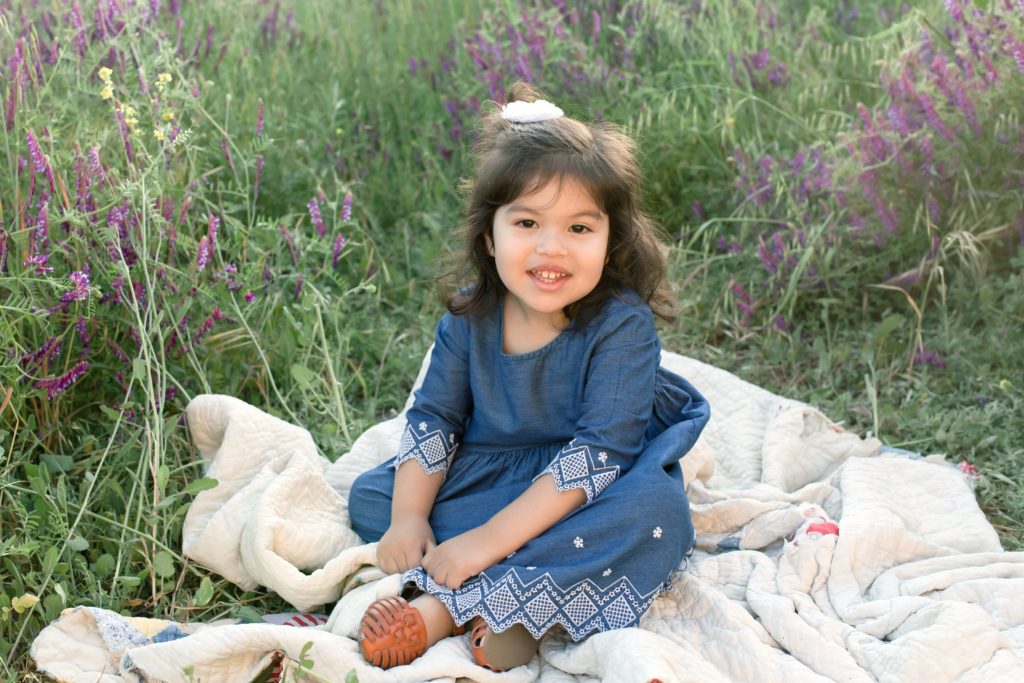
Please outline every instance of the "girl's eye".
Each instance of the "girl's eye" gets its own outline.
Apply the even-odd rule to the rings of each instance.
[[[517,220],[517,224],[525,228],[531,228],[536,227],[536,222],[530,219],[522,219],[518,221]]]
[[[588,226],[580,224],[575,224],[570,227],[570,231],[575,234],[584,234],[591,231],[591,230]]]

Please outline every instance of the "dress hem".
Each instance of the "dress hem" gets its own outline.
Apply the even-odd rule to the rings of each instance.
[[[521,624],[538,640],[554,625],[561,625],[573,641],[579,641],[592,633],[636,626],[660,592],[670,587],[667,580],[653,590],[645,594],[636,589],[627,577],[622,576],[602,589],[591,579],[584,579],[565,589],[561,588],[547,572],[529,581],[523,581],[515,568],[508,569],[498,580],[492,581],[484,572],[454,590],[438,584],[419,567],[406,572],[403,577],[405,584],[413,584],[441,601],[450,612],[455,623],[460,626],[479,615],[495,633],[502,632],[517,623]]]

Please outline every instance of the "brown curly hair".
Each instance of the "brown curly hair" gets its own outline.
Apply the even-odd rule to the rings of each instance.
[[[669,321],[674,319],[668,285],[665,280],[666,258],[653,221],[643,213],[640,204],[640,174],[635,154],[635,142],[611,123],[587,124],[567,116],[536,123],[513,123],[502,119],[496,102],[492,112],[484,117],[474,148],[476,176],[461,183],[465,198],[464,218],[460,227],[465,247],[439,279],[447,308],[455,315],[483,316],[492,311],[506,291],[488,247],[496,209],[545,186],[550,180],[572,179],[588,191],[596,203],[609,217],[610,230],[607,259],[598,285],[583,298],[567,306],[562,312],[580,328],[596,315],[608,298],[633,289],[657,316]],[[514,84],[506,93],[506,102],[542,100],[541,92],[522,82]]]

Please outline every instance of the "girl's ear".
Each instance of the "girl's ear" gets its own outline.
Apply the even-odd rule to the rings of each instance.
[[[484,234],[483,237],[484,237],[488,252],[491,257],[495,255],[493,242],[489,234]]]

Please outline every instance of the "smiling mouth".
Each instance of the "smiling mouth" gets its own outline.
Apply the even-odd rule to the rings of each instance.
[[[561,272],[544,270],[532,270],[534,271],[529,271],[532,276],[544,283],[554,283],[569,277],[569,274]]]

